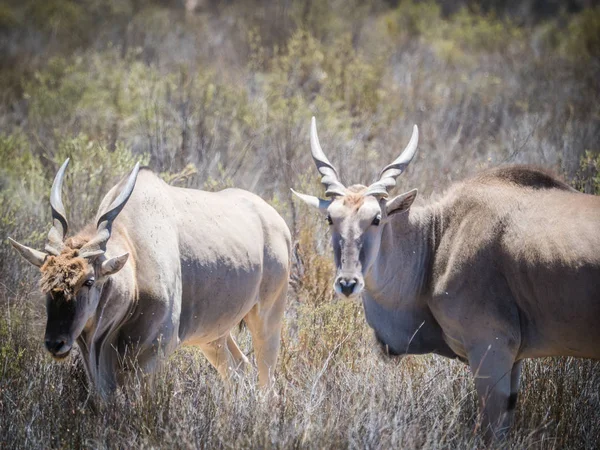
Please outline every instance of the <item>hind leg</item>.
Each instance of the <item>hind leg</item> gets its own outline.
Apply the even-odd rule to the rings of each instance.
[[[229,349],[228,340],[230,339],[230,335],[228,334],[209,343],[200,345],[200,347],[203,353],[209,361],[217,370],[224,381],[229,382],[232,372],[237,366],[236,360]]]
[[[258,302],[246,316],[245,321],[251,333],[255,355],[259,373],[259,386],[264,387],[272,385],[275,367],[280,345],[280,341],[282,324],[287,292],[287,277],[284,286],[281,286],[277,293],[265,302]]]
[[[238,369],[243,369],[245,365],[249,365],[249,361],[248,359],[239,348],[237,344],[231,335],[230,332],[227,339],[227,344],[229,351],[236,363],[235,368]]]

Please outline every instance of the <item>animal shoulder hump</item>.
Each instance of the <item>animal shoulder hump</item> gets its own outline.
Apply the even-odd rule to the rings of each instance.
[[[545,169],[539,167],[522,165],[516,165],[512,166],[506,166],[494,168],[481,173],[475,177],[475,180],[485,183],[488,182],[503,182],[507,184],[530,188],[538,190],[551,189],[555,189],[573,192],[578,192],[567,184],[559,179],[556,175]]]

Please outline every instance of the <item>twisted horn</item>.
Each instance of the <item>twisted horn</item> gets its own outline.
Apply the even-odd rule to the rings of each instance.
[[[310,137],[311,147],[311,152],[318,169],[322,176],[321,182],[326,188],[325,196],[341,196],[345,195],[345,188],[340,181],[336,170],[325,155],[320,145],[317,133],[316,120],[313,115],[311,123]]]
[[[414,125],[411,138],[407,146],[400,156],[393,162],[384,168],[379,175],[379,179],[368,187],[364,195],[384,196],[388,196],[388,190],[396,185],[396,178],[402,173],[413,158],[417,150],[419,134],[417,125]]]
[[[97,256],[103,254],[106,250],[106,245],[111,236],[112,224],[115,219],[121,211],[129,199],[134,189],[139,170],[139,161],[132,171],[124,187],[116,199],[111,203],[106,212],[101,215],[97,223],[97,235],[93,238],[80,249],[79,256],[87,258]]]
[[[65,210],[62,200],[62,188],[65,172],[71,158],[67,158],[58,171],[56,175],[51,189],[50,202],[52,211],[53,225],[48,234],[48,243],[44,249],[49,253],[55,255],[59,255],[64,247],[64,239],[67,233],[68,227]]]

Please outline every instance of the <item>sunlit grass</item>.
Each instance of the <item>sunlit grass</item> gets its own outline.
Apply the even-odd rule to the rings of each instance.
[[[0,66],[0,289],[0,448],[482,448],[471,371],[461,363],[429,355],[392,361],[380,355],[360,304],[333,299],[331,286],[333,269],[328,231],[321,216],[292,202],[290,187],[315,195],[323,194],[309,151],[308,128],[311,115],[317,115],[321,144],[345,183],[369,183],[382,167],[394,159],[408,141],[413,122],[420,126],[419,152],[407,173],[398,179],[398,189],[419,188],[419,203],[476,171],[507,163],[532,163],[554,170],[582,191],[600,193],[600,118],[597,7],[521,26],[502,16],[464,9],[446,18],[436,1],[398,2],[345,0],[274,2],[199,2],[196,11],[184,13],[182,2],[27,0],[0,5],[0,50],[7,52]],[[102,195],[139,160],[176,185],[213,190],[234,186],[248,189],[268,200],[286,220],[298,242],[274,392],[258,392],[254,368],[227,389],[197,349],[179,349],[160,370],[151,387],[141,378],[105,405],[83,387],[84,375],[73,358],[59,365],[43,349],[45,310],[38,293],[36,270],[25,266],[4,239],[9,236],[42,250],[50,223],[48,194],[57,167],[67,157],[72,157],[63,195],[72,231],[93,219]],[[600,442],[600,363],[573,359],[547,359],[525,363],[515,423],[506,448],[597,448]],[[245,353],[253,359],[250,335],[244,330],[236,337]]]

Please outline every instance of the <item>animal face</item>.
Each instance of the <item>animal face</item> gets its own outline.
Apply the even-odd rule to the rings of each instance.
[[[332,200],[325,200],[312,196],[298,193],[292,190],[300,199],[326,213],[328,222],[331,228],[332,240],[337,271],[334,288],[337,293],[349,297],[358,296],[365,286],[364,278],[380,250],[380,246],[383,226],[391,215],[407,211],[416,197],[416,190],[405,193],[388,201],[388,189],[394,186],[396,177],[400,175],[413,158],[416,151],[418,140],[418,128],[414,126],[412,138],[405,150],[394,162],[383,169],[377,181],[368,187],[357,185],[346,188],[339,179],[337,171],[324,154],[317,135],[316,122],[313,116],[310,135],[312,156],[322,177],[322,182],[326,189],[326,194]]]
[[[384,219],[380,204],[375,197],[364,197],[359,193],[352,193],[346,196],[339,197],[332,201],[326,212],[331,232],[334,255],[337,271],[334,283],[334,288],[337,293],[349,297],[357,297],[364,287],[364,275],[368,270],[378,252],[381,239],[381,224]]]
[[[48,256],[40,269],[42,274],[41,287],[46,296],[47,320],[45,339],[45,347],[56,359],[63,359],[69,354],[75,340],[79,337],[94,315],[98,306],[104,286],[109,276],[120,270],[125,264],[127,257],[107,259],[102,256],[88,259],[79,256],[79,250],[66,247],[59,256]]]
[[[97,274],[92,264],[84,258],[78,257],[78,250],[73,250],[67,247],[59,256],[48,256],[44,264],[40,269],[42,274],[41,287],[46,296],[47,321],[45,337],[45,347],[57,359],[65,358],[69,354],[75,340],[82,332],[87,322],[95,311],[99,301],[103,283],[96,283]]]
[[[382,235],[385,225],[392,215],[408,211],[416,196],[416,190],[401,195],[389,201],[384,198],[380,198],[363,193],[366,188],[362,187],[358,191],[356,186],[351,186],[346,195],[337,197],[331,201],[326,210],[327,218],[331,231],[334,255],[337,271],[334,288],[337,293],[349,297],[357,297],[365,286],[364,279],[380,251]]]
[[[112,223],[124,206],[132,193],[139,170],[139,163],[135,166],[120,194],[99,218],[95,234],[81,233],[65,241],[68,225],[61,196],[62,183],[69,160],[68,158],[60,168],[53,183],[50,198],[53,220],[53,225],[48,235],[48,243],[44,252],[25,246],[9,238],[10,242],[25,260],[40,268],[42,276],[40,284],[42,290],[46,295],[47,319],[45,345],[47,349],[55,358],[62,359],[68,355],[75,340],[79,337],[94,314],[101,298],[103,288],[109,276],[121,270],[127,261],[128,253],[109,259],[106,254],[106,246],[111,235]]]

